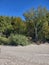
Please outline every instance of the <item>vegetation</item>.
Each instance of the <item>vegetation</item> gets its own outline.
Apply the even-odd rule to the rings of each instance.
[[[19,17],[14,17],[4,16],[0,16],[0,44],[11,45],[25,45],[29,44],[30,40],[28,43],[28,37],[31,37],[32,41],[38,42],[37,41],[43,42],[48,41],[49,41],[49,10],[45,9],[47,8],[37,7],[39,8],[35,9],[34,8],[24,13],[23,15],[25,19],[26,20],[23,20]]]
[[[22,46],[30,44],[29,41],[29,40],[26,36],[18,34],[14,35],[12,34],[9,38],[9,42],[10,40],[9,45],[22,45]]]
[[[22,45],[22,46],[30,44],[29,42],[30,42],[28,38],[29,37],[27,37],[23,35],[17,34],[13,35],[15,34],[11,34],[8,38],[0,36],[0,44],[5,45],[14,45],[12,46]]]
[[[34,8],[29,11],[28,11],[25,13],[24,14],[25,19],[27,23],[26,22],[27,26],[27,34],[32,37],[32,40],[33,38],[36,42],[39,41],[48,41],[49,39],[49,12],[46,8],[38,7],[36,11]]]

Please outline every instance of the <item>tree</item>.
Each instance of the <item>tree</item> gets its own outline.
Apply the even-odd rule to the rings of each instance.
[[[45,22],[46,17],[45,19],[46,15],[48,11],[46,8],[38,7],[36,11],[34,8],[28,11],[26,13],[24,13],[24,15],[26,22],[28,22],[30,25],[28,26],[29,29],[29,32],[30,32],[31,36],[35,34],[35,41],[38,41],[39,38],[41,37],[39,35],[41,35],[42,36],[42,32],[43,32],[42,28],[44,29],[43,26]],[[29,26],[31,26],[31,24],[32,24],[33,27],[30,28]],[[34,34],[31,34],[31,33],[34,32]],[[32,30],[32,32],[30,32]],[[31,24],[30,24],[31,21]],[[35,30],[33,31],[33,30]]]
[[[16,33],[22,34],[25,33],[25,22],[23,22],[23,20],[19,17],[16,17],[12,18],[11,24],[13,27],[13,31]]]
[[[10,34],[12,29],[12,27],[10,17],[2,16],[0,16],[0,32],[5,35],[6,35],[7,38]]]

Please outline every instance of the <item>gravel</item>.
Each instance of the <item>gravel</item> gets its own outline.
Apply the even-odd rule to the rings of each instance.
[[[0,65],[49,65],[49,44],[42,44],[40,45],[35,45],[21,46],[0,46]]]

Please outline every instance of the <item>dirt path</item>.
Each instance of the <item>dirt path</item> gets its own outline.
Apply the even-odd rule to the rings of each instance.
[[[48,45],[42,44],[40,45],[31,45],[22,47],[20,46],[16,47],[8,46],[0,46],[0,51],[1,49],[0,54],[0,65],[49,65],[49,45],[47,44]]]

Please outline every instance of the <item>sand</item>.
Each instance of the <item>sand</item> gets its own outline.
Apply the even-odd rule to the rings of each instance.
[[[37,45],[33,44],[35,45],[32,44],[31,45],[25,46],[0,46],[0,65],[49,65],[49,44],[45,44]]]

